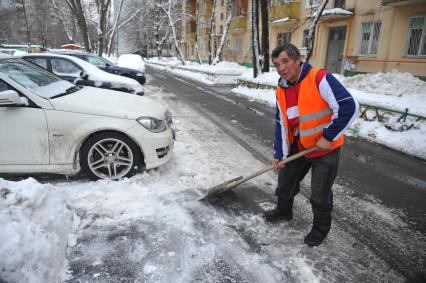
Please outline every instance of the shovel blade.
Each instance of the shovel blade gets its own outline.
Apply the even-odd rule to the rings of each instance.
[[[234,183],[242,179],[243,177],[244,176],[240,176],[235,178],[221,184],[215,186],[207,190],[207,194],[199,199],[200,200],[208,197],[214,195],[218,194],[223,191],[229,188]]]

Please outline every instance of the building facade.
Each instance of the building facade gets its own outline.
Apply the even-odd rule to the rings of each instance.
[[[332,72],[343,73],[347,75],[366,72],[386,72],[396,69],[402,72],[409,72],[417,76],[426,77],[426,0],[330,0],[323,13],[317,26],[312,56],[310,60],[312,64],[321,68],[325,68]],[[269,0],[269,40],[270,50],[283,43],[290,42],[299,47],[302,55],[306,54],[309,29],[316,12],[323,0]],[[251,0],[235,0],[232,11],[227,10],[226,1],[216,0],[215,13],[215,29],[213,33],[212,40],[216,38],[217,46],[224,29],[228,14],[232,12],[232,20],[224,47],[222,59],[246,65],[251,65]],[[186,59],[196,59],[195,46],[197,38],[200,56],[203,61],[208,61],[208,35],[210,31],[210,21],[213,9],[214,0],[199,0],[199,20],[197,26],[196,0],[178,0],[178,7],[193,17],[185,18],[180,27],[179,39]]]

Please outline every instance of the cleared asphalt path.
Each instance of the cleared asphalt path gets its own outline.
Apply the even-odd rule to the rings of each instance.
[[[337,183],[340,189],[335,194],[335,220],[358,239],[366,244],[393,268],[410,280],[420,281],[426,277],[425,271],[426,205],[426,162],[379,145],[370,143],[358,138],[348,138],[342,152]],[[232,94],[230,88],[213,87],[148,67],[146,72],[152,76],[148,84],[162,87],[163,91],[175,94],[177,98],[191,105],[220,127],[255,156],[266,163],[271,161],[274,121],[274,109]],[[404,229],[395,228],[391,219],[384,221],[389,210],[404,221]],[[309,189],[305,186],[301,192],[309,198]],[[370,208],[364,204],[369,203],[372,198],[376,206]],[[384,214],[383,220],[375,216],[378,212]]]

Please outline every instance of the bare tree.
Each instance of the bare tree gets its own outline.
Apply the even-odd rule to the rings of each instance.
[[[213,61],[213,65],[215,65],[218,63],[219,63],[221,57],[222,51],[226,39],[227,33],[228,35],[228,30],[232,20],[233,2],[232,0],[227,0],[227,7],[228,17],[225,26],[225,28],[222,34],[221,39],[219,46],[217,50],[215,59]]]
[[[258,19],[258,0],[252,0],[252,52],[253,72],[253,76],[256,78],[261,72],[260,56],[259,47],[259,40]]]
[[[111,54],[113,41],[118,31],[128,24],[140,13],[140,9],[136,9],[132,11],[127,11],[123,17],[121,16],[123,8],[123,4],[125,0],[120,0],[120,2],[118,6],[118,10],[115,14],[114,16],[114,20],[112,25],[109,29],[107,33],[108,34],[106,42],[107,47],[106,52],[109,56]]]
[[[161,5],[160,6],[161,10],[167,15],[168,23],[172,32],[173,39],[173,43],[175,47],[175,49],[178,55],[178,57],[181,61],[184,66],[185,64],[185,60],[179,46],[176,33],[176,23],[178,19],[175,18],[177,18],[176,11],[173,11],[173,5],[172,0],[168,0],[166,8]]]
[[[195,34],[196,38],[195,39],[195,45],[196,57],[198,61],[198,62],[201,66],[202,62],[199,53],[199,47],[198,43],[199,35],[200,20],[199,5],[199,0],[196,0],[196,24],[197,30]]]
[[[313,50],[315,32],[317,24],[323,12],[323,11],[329,0],[323,0],[323,2],[320,7],[318,11],[314,14],[315,16],[314,20],[313,20],[309,30],[308,37],[307,42],[308,40],[307,52],[305,61],[308,62],[312,54],[312,48]]]
[[[261,17],[262,27],[261,48],[263,60],[262,68],[262,72],[269,72],[269,21],[268,4],[268,0],[260,0],[260,5]]]
[[[212,36],[215,43],[216,42],[215,38],[216,29],[215,26],[215,10],[217,2],[217,0],[213,0],[212,9],[212,11],[210,23],[210,30],[208,38],[208,60],[209,64],[212,64]],[[216,43],[214,44],[216,48]]]
[[[66,2],[69,7],[77,20],[77,23],[79,27],[86,51],[90,52],[91,48],[89,40],[88,28],[87,26],[86,19],[81,1],[82,0],[66,0]]]
[[[70,27],[65,23],[61,10],[58,7],[55,1],[56,0],[50,0],[53,8],[57,16],[60,23],[63,27],[66,33],[67,37],[71,43],[75,43],[74,38],[72,31],[68,28]]]
[[[23,7],[23,11],[25,22],[26,27],[27,43],[28,47],[32,46],[31,45],[30,33],[30,29],[28,21],[27,13],[26,8],[26,1],[24,0],[22,2]]]

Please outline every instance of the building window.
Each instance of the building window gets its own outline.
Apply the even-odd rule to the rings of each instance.
[[[335,0],[334,4],[334,8],[340,8],[344,9],[345,7],[345,0]]]
[[[224,14],[222,13],[221,13],[221,18],[222,22],[224,18]]]
[[[306,0],[306,8],[310,8],[315,7],[319,5],[320,0]]]
[[[380,34],[381,22],[369,22],[365,23],[361,23],[361,39],[359,55],[376,55],[377,51],[379,36]]]
[[[236,42],[235,49],[235,53],[236,55],[240,55],[243,54],[243,40],[241,39],[237,39]]]
[[[302,47],[307,47],[308,45],[308,40],[309,30],[303,30],[303,36]]]
[[[277,46],[281,46],[285,44],[286,43],[290,43],[291,41],[291,32],[286,32],[282,33],[278,33],[277,36]]]
[[[220,34],[223,34],[223,26],[220,26]]]
[[[426,55],[426,16],[419,17],[410,17],[409,21],[407,37],[407,45],[405,55],[418,56],[422,56]]]

